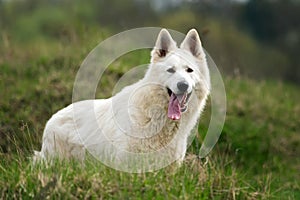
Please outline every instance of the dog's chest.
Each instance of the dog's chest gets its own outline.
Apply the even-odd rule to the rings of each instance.
[[[180,124],[180,122],[177,122],[166,120],[165,125],[162,127],[156,127],[155,129],[160,131],[154,132],[152,132],[153,135],[147,135],[149,136],[144,135],[141,137],[132,137],[131,136],[128,149],[130,152],[141,153],[146,153],[159,150],[168,146],[177,134],[179,130]]]

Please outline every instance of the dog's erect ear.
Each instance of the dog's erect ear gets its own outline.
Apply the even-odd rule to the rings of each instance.
[[[166,56],[169,52],[175,49],[176,49],[176,43],[172,38],[168,31],[166,29],[162,29],[159,34],[154,48],[151,53],[152,58],[151,61],[153,62],[160,58],[162,58]]]
[[[190,51],[192,54],[193,55],[198,58],[202,56],[203,56],[204,53],[203,52],[202,45],[198,34],[196,30],[195,29],[191,29],[187,34],[185,38],[182,43],[181,42],[180,48],[183,49]]]

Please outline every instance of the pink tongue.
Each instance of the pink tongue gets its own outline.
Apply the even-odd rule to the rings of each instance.
[[[177,120],[180,119],[181,115],[179,102],[177,98],[173,92],[171,95],[169,104],[168,109],[168,117],[173,120]]]

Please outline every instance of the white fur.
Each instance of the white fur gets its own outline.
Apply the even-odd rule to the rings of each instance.
[[[143,79],[136,83],[126,87],[119,93],[109,99],[89,100],[74,103],[54,114],[46,125],[43,136],[43,142],[41,152],[35,152],[35,159],[41,159],[49,160],[54,157],[64,158],[75,158],[83,160],[87,149],[92,153],[98,155],[102,154],[106,152],[111,156],[107,159],[114,160],[126,156],[123,151],[147,153],[149,151],[157,150],[169,144],[171,151],[171,156],[175,157],[179,162],[183,161],[186,152],[188,136],[196,124],[202,110],[203,110],[210,88],[210,84],[209,71],[207,66],[206,59],[199,37],[195,29],[190,30],[179,48],[176,45],[167,30],[163,29],[160,33],[152,53],[151,63],[148,70]],[[178,91],[177,82],[185,80],[189,84],[188,92],[192,92],[188,105],[187,111],[183,113],[180,120],[172,120],[167,117],[167,113],[169,98],[166,88],[170,88],[175,94]],[[172,66],[176,72],[172,74],[166,71]],[[187,66],[195,71],[190,74],[186,71]],[[163,48],[166,52],[159,52]]]

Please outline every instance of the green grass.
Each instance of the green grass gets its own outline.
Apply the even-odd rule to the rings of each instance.
[[[40,150],[43,127],[52,114],[72,101],[72,88],[76,73],[84,57],[106,34],[96,32],[93,37],[80,39],[76,42],[71,41],[65,45],[55,42],[38,41],[27,44],[11,44],[1,49],[2,56],[0,60],[0,89],[1,93],[0,104],[0,198],[16,199],[45,198],[55,199],[60,198],[74,199],[78,198],[141,199],[294,199],[300,199],[300,157],[300,122],[299,87],[273,80],[263,81],[256,81],[241,77],[228,77],[224,78],[227,95],[228,106],[226,122],[220,140],[209,156],[207,163],[196,158],[202,140],[209,121],[209,104],[205,111],[199,127],[199,132],[188,151],[188,156],[182,167],[174,172],[167,168],[152,173],[138,174],[132,174],[116,171],[93,161],[89,161],[83,166],[75,161],[69,162],[56,162],[51,166],[32,166],[30,159],[33,149]],[[112,64],[106,72],[97,93],[97,97],[105,97],[109,96],[116,80],[132,66],[147,63],[150,58],[149,51],[137,51],[122,57]]]

